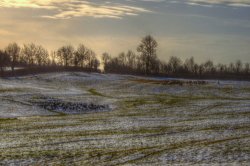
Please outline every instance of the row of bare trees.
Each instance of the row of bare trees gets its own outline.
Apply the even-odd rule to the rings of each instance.
[[[184,61],[177,57],[173,56],[166,62],[160,60],[157,56],[157,51],[158,43],[152,36],[148,35],[142,39],[135,52],[131,51],[123,52],[114,57],[107,53],[104,53],[102,57],[104,72],[113,73],[134,74],[157,75],[162,75],[186,77],[199,77],[228,76],[232,77],[239,76],[250,76],[250,63],[243,63],[239,60],[234,63],[230,63],[229,65],[221,64],[216,65],[210,60],[200,64],[196,63],[193,57],[189,58]],[[94,51],[81,44],[76,48],[70,45],[63,46],[58,49],[49,53],[43,46],[32,43],[30,44],[25,44],[21,47],[15,43],[11,43],[4,49],[0,51],[0,70],[3,74],[5,67],[9,67],[14,71],[16,67],[20,66],[23,67],[44,66],[45,67],[50,66],[79,67],[77,68],[91,69],[91,71],[97,71],[100,65],[100,63]]]
[[[123,52],[117,56],[113,57],[107,53],[104,53],[102,57],[105,72],[121,73],[138,74],[153,75],[157,75],[180,76],[207,77],[220,76],[218,77],[226,76],[230,76],[239,75],[244,76],[250,74],[250,63],[243,63],[239,60],[234,63],[230,63],[229,65],[221,64],[216,65],[210,60],[200,64],[196,63],[193,57],[187,59],[183,62],[180,58],[173,56],[166,62],[160,60],[157,56],[157,45],[158,47],[157,41],[150,35],[143,38],[137,48],[137,53],[130,50],[127,53]]]
[[[2,73],[6,67],[10,67],[13,72],[16,67],[20,66],[24,67],[43,66],[62,66],[69,67],[71,66],[97,70],[100,65],[100,63],[94,51],[81,44],[75,49],[72,45],[68,45],[60,47],[57,51],[52,51],[50,54],[43,46],[34,44],[35,43],[28,44],[24,44],[22,48],[16,43],[10,43],[4,50],[0,50],[0,69]]]
[[[220,63],[216,65],[212,62],[214,61],[209,60],[203,63],[199,64],[196,63],[193,57],[187,59],[183,62],[180,58],[173,56],[172,56],[167,63],[162,62],[161,65],[161,72],[170,75],[174,75],[181,74],[201,76],[206,75],[246,75],[250,74],[250,64],[248,63],[243,64],[240,60],[238,60],[234,63],[230,63],[229,65],[222,64]]]

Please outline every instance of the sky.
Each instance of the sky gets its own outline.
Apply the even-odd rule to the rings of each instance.
[[[150,34],[159,42],[158,53],[160,59],[167,61],[170,56],[177,56],[184,60],[192,56],[199,62],[203,62],[207,60],[212,60],[216,63],[228,63],[233,62],[239,59],[245,62],[250,62],[250,0],[108,0],[110,1],[102,0],[0,0],[0,48],[4,48],[9,43],[14,41],[21,44],[33,42],[37,44],[41,44],[49,50],[54,50],[63,45],[71,44],[75,46],[82,43],[94,50],[99,56],[104,52],[108,52],[114,56],[121,52],[130,49],[135,51],[142,37]]]

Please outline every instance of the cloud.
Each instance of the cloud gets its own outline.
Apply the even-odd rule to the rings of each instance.
[[[118,3],[114,3],[105,1],[96,2],[96,3],[90,1],[84,0],[10,0],[0,0],[0,7],[7,8],[26,8],[43,9],[50,10],[54,13],[53,14],[47,15],[42,15],[40,16],[44,18],[59,19],[69,19],[75,17],[81,17],[86,16],[98,18],[117,18],[121,19],[125,16],[135,16],[139,14],[140,13],[151,12],[148,10],[140,7],[130,6]]]
[[[250,0],[139,0],[142,2],[153,2],[157,3],[162,2],[176,4],[185,4],[193,6],[211,7],[218,6],[238,7],[250,7]],[[129,0],[131,1],[133,0]]]
[[[250,7],[250,0],[139,0],[144,2],[148,1],[153,2],[165,2],[175,4],[185,4],[193,6],[197,6],[208,7],[220,6],[237,7]]]
[[[45,8],[49,9],[54,7],[49,5],[51,5],[53,1],[51,0],[38,1],[36,0],[2,0],[0,1],[0,5],[1,7],[14,8]],[[57,3],[61,2],[65,2],[67,0],[56,0]]]
[[[248,0],[186,0],[187,2],[187,4],[192,5],[198,5],[203,6],[210,7],[214,5],[222,5],[234,7],[250,7],[250,1]]]

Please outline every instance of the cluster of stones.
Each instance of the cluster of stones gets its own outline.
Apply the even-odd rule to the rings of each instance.
[[[42,108],[46,109],[46,110],[62,112],[69,113],[79,113],[93,111],[100,111],[109,109],[109,106],[107,105],[99,105],[91,103],[79,103],[67,102],[56,99],[51,98],[47,98],[47,99],[37,102],[36,100],[35,104]]]

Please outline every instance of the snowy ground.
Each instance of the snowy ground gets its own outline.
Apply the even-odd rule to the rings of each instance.
[[[161,84],[160,80],[170,80],[156,78],[157,82],[142,77],[78,73],[55,73],[5,79],[0,79],[0,165],[67,165],[71,164],[80,165],[164,165],[172,164],[183,165],[203,164],[232,165],[250,165],[250,83],[233,81],[210,81],[206,84],[183,84],[167,83]],[[178,80],[184,82],[188,80]]]

